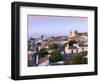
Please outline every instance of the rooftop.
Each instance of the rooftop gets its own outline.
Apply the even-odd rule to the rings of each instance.
[[[69,46],[69,49],[79,49],[75,46]]]

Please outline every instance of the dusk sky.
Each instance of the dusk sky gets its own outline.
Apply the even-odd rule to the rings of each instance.
[[[66,36],[68,35],[70,31],[74,31],[77,30],[79,32],[87,32],[88,28],[88,18],[86,17],[71,17],[65,16],[67,17],[63,16],[43,16],[35,15],[37,16],[33,15],[29,15],[28,18],[28,36],[29,38],[32,37],[38,38],[42,35],[44,35],[44,37],[53,36],[64,36],[62,35]]]

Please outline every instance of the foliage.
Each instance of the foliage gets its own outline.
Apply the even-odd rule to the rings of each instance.
[[[64,43],[61,47],[60,50],[63,51],[64,51],[66,46],[67,46],[68,43]]]
[[[49,48],[52,49],[57,49],[58,47],[58,45],[54,43],[50,44],[49,43]]]
[[[82,63],[85,64],[89,63],[88,62],[87,58],[83,58],[83,59]]]
[[[32,45],[28,44],[28,52],[30,50],[31,46]]]
[[[49,61],[54,63],[55,62],[61,61],[63,58],[60,52],[61,51],[55,50],[50,54]]]
[[[78,54],[74,54],[72,60],[73,64],[87,64],[88,60],[87,62],[87,58],[84,58],[86,57],[81,54],[77,53]]]
[[[81,56],[78,54],[74,54],[72,60],[73,64],[82,64],[82,56]]]
[[[78,41],[72,40],[70,42],[69,40],[69,45],[72,46],[73,46],[74,43],[78,43],[76,42]]]
[[[42,49],[38,52],[37,53],[39,57],[43,57],[47,55],[48,55],[48,51],[46,49]]]

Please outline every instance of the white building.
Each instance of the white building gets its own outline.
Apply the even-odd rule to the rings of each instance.
[[[73,53],[77,53],[78,51],[78,47],[74,45],[75,46],[69,46],[69,45],[68,43],[66,47],[65,45],[65,53],[68,54]]]
[[[65,53],[67,54],[74,53],[78,53],[83,51],[87,51],[88,50],[88,46],[85,44],[86,45],[82,44],[80,46],[77,42],[76,44],[73,44],[73,46],[69,46],[69,45],[68,43],[65,47]]]

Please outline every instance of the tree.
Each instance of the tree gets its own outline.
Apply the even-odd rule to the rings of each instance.
[[[43,39],[43,35],[41,35],[41,39]]]
[[[39,57],[43,57],[47,55],[48,55],[48,51],[46,49],[42,49],[38,52],[37,53]]]
[[[61,61],[63,58],[60,52],[61,51],[55,50],[52,52],[51,53],[49,59],[49,61],[54,63],[55,62]]]
[[[65,49],[65,45],[66,47],[68,43],[64,43],[62,46],[62,49]]]
[[[50,44],[49,43],[49,48],[52,49],[57,49],[58,47],[58,45],[54,43]]]
[[[79,53],[82,57],[82,64],[87,64],[88,63],[88,59],[86,57],[88,53],[87,51],[83,51]]]
[[[83,59],[82,63],[85,64],[89,63],[88,62],[87,58],[83,58]]]
[[[82,64],[82,59],[83,59],[81,55],[77,54],[74,54],[72,59],[72,63],[75,64]]]
[[[69,45],[72,46],[73,46],[74,43],[78,43],[76,42],[78,41],[72,40],[70,42],[69,40]]]
[[[32,45],[28,43],[28,51],[30,51],[31,46]]]
[[[87,64],[88,62],[87,58],[82,54],[80,53],[76,53],[78,54],[74,54],[72,60],[73,64]]]

